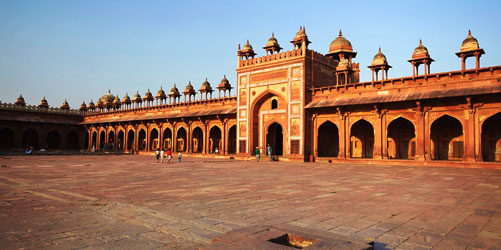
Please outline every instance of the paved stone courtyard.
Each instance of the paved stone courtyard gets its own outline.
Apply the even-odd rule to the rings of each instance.
[[[377,241],[387,244],[386,248],[407,249],[501,249],[501,171],[485,169],[352,165],[241,161],[210,159],[187,158],[181,163],[159,164],[150,156],[6,156],[0,157],[0,249],[36,248],[65,249],[191,249],[206,248],[213,238],[236,229],[258,225],[288,225],[348,237],[365,242]]]

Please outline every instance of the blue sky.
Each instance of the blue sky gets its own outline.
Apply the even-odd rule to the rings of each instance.
[[[22,93],[28,104],[38,104],[44,95],[51,106],[60,106],[65,97],[72,108],[77,108],[84,101],[96,100],[109,90],[122,98],[127,91],[131,97],[137,90],[143,96],[148,87],[154,95],[161,85],[167,91],[176,83],[181,92],[190,80],[197,90],[206,77],[215,87],[226,73],[231,84],[235,87],[237,61],[236,52],[238,44],[244,44],[248,38],[258,55],[264,55],[263,47],[273,32],[283,48],[289,50],[293,47],[289,42],[298,30],[300,25],[304,26],[311,42],[310,49],[326,54],[330,43],[342,28],[344,37],[350,40],[358,55],[354,61],[360,63],[362,81],[370,80],[370,71],[367,67],[380,46],[393,67],[388,74],[390,78],[412,75],[412,67],[407,61],[421,38],[435,61],[430,68],[433,73],[460,69],[460,61],[455,55],[470,28],[486,53],[481,59],[481,66],[501,65],[501,1],[274,1],[70,1],[49,1],[0,0],[0,101],[13,102]]]

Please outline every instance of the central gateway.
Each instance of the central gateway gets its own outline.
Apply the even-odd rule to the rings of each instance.
[[[237,118],[238,129],[237,136],[237,152],[244,154],[254,154],[257,147],[264,153],[268,144],[272,147],[272,155],[279,155],[291,159],[306,159],[311,153],[311,148],[303,146],[312,144],[312,138],[305,136],[309,130],[304,107],[304,103],[309,103],[312,98],[310,89],[324,84],[333,84],[328,81],[335,75],[339,60],[332,60],[343,54],[335,52],[331,55],[325,56],[308,48],[309,41],[304,28],[300,28],[293,40],[293,50],[280,53],[281,48],[273,34],[265,47],[266,52],[265,56],[255,58],[254,51],[248,40],[244,47],[238,49],[237,86],[238,105]],[[358,77],[358,64],[351,64],[351,56],[350,63],[347,67],[346,74],[339,76],[350,82]]]

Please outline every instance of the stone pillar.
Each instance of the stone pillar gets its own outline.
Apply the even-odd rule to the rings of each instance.
[[[313,114],[312,117],[313,124],[312,128],[313,132],[312,149],[315,160],[318,158],[318,123],[317,114]]]
[[[347,133],[346,128],[347,130],[346,123],[346,118],[343,114],[339,114],[341,117],[341,121],[338,131],[339,129],[339,147],[338,158],[347,158],[346,151],[347,153],[346,146],[346,135]]]
[[[416,110],[415,119],[415,125],[416,147],[416,151],[415,160],[424,161],[425,159],[425,135],[426,137],[425,128],[425,124],[424,113],[419,106],[417,112]]]
[[[382,157],[382,124],[381,113],[380,115],[377,111],[376,113],[376,117],[374,125],[374,144],[373,159],[381,159]]]
[[[424,153],[425,161],[427,161],[432,160],[432,156],[433,152],[431,150],[431,126],[429,112],[424,112],[423,118],[424,134]]]
[[[463,135],[464,141],[464,151],[463,160],[470,161],[475,161],[475,142],[477,139],[475,135],[475,121],[474,119],[472,110],[468,108],[464,110],[465,119],[464,120],[464,130],[462,130],[466,133]]]

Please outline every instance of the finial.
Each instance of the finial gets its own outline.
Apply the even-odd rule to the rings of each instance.
[[[163,90],[161,85],[160,91],[161,90]]]
[[[241,47],[239,43],[238,46],[238,50],[241,50]]]
[[[226,75],[224,73],[224,77],[226,80]]]
[[[274,32],[272,32],[272,37],[274,37]]]
[[[379,53],[381,53],[381,47],[379,45]]]
[[[471,30],[469,28],[468,33],[468,35],[471,36]]]
[[[303,30],[305,33],[305,26],[303,26]]]
[[[110,93],[110,89],[109,88],[108,93]]]
[[[340,28],[339,33],[339,37],[342,37],[342,32]]]

